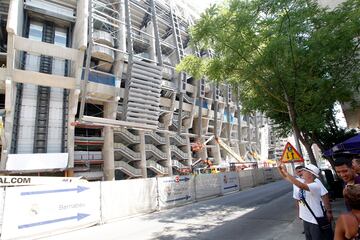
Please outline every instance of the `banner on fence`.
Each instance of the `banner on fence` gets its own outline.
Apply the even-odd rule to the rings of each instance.
[[[265,182],[267,182],[274,181],[275,179],[273,171],[273,168],[265,168],[263,169],[264,173],[264,178]]]
[[[223,173],[219,174],[220,181],[222,194],[229,193],[227,192],[239,191],[240,187],[238,174],[235,172],[229,172],[227,173]]]
[[[85,183],[77,184],[70,183],[64,184],[16,187],[6,188],[4,213],[1,239],[11,239],[23,237],[29,238],[53,234],[55,232],[63,232],[89,226],[100,222],[100,183]]]
[[[185,204],[191,202],[195,200],[194,185],[194,176],[174,176],[172,177],[158,178],[159,203],[159,208],[167,208],[171,207]]]
[[[40,176],[42,177],[34,176],[0,176],[0,187],[13,186],[19,186],[38,185],[59,184],[63,183],[67,183],[76,182],[76,183],[83,182],[87,182],[86,180],[82,179],[79,177],[46,177]]]

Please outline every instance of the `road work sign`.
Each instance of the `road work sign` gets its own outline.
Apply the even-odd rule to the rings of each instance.
[[[284,149],[282,154],[281,161],[283,163],[300,162],[304,162],[304,160],[303,158],[293,146],[288,142],[287,143]]]

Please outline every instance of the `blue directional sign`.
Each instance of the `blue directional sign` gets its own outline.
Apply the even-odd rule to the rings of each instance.
[[[79,213],[77,215],[68,217],[61,218],[49,220],[38,222],[21,225],[18,226],[18,230],[19,229],[29,228],[34,227],[49,224],[65,221],[74,220],[80,221],[82,219],[90,215],[91,214],[87,214]]]
[[[185,177],[179,180],[180,181],[184,181],[185,182],[190,180],[190,178],[189,177]]]
[[[173,179],[165,181],[163,181],[167,183],[178,182],[186,182],[190,180],[190,178],[188,177],[183,177],[185,178],[180,178],[177,180],[178,179]]]
[[[235,185],[230,186],[226,187],[223,188],[225,189],[229,189],[238,187],[239,186],[235,184]]]
[[[78,186],[75,188],[58,189],[50,190],[37,191],[25,192],[21,192],[21,194],[22,196],[27,195],[31,195],[46,194],[51,193],[68,192],[72,192],[77,191],[75,192],[79,193],[88,189],[90,189],[86,187]]]
[[[185,195],[187,196],[175,199],[165,201],[168,203],[169,202],[174,202],[183,200],[187,200],[191,198],[191,196],[189,195]]]

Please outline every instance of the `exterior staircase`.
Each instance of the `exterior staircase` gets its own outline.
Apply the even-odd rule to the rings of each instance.
[[[142,169],[138,169],[123,161],[115,161],[115,169],[121,170],[121,171],[125,173],[131,177],[142,177],[141,170]]]
[[[139,152],[136,152],[132,150],[126,146],[120,143],[114,143],[114,151],[121,155],[129,160],[135,161],[137,160],[141,160],[141,156]]]
[[[172,160],[172,166],[177,169],[180,169],[188,167],[186,166],[179,161],[177,160]]]
[[[153,132],[148,132],[144,135],[147,135],[145,136],[151,139],[153,143],[160,144],[166,144],[166,140],[165,137],[162,137],[157,134],[155,133],[157,132],[155,132],[151,131]]]
[[[187,144],[187,140],[184,138],[183,138],[179,135],[173,135],[175,136],[171,136],[172,141],[171,142],[172,145],[174,141],[175,142],[179,144],[177,145],[185,145]]]
[[[157,173],[162,174],[168,174],[168,169],[165,167],[159,164],[153,160],[147,160],[147,168],[151,169],[152,170]]]
[[[177,147],[173,145],[171,145],[170,148],[171,152],[175,155],[181,159],[187,159],[189,158],[187,153],[184,152]]]
[[[146,152],[148,152],[153,156],[158,158],[159,159],[163,160],[167,159],[166,153],[165,153],[160,150],[155,146],[150,144],[146,144],[145,147]]]
[[[122,138],[122,140],[124,140],[129,143],[140,143],[140,136],[135,135],[127,130],[126,128],[115,128],[114,130],[114,134],[119,134]]]
[[[185,102],[189,103],[190,104],[194,104],[194,99],[186,94],[184,94],[183,97]]]

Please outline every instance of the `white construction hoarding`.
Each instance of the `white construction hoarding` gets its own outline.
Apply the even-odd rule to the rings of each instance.
[[[240,187],[239,181],[239,177],[237,173],[235,172],[230,172],[226,173],[220,173],[219,175],[221,186],[221,190],[222,194],[224,194],[235,191],[239,191]]]
[[[140,179],[119,181],[107,182],[101,182],[101,195],[102,217],[102,222],[108,222],[116,219],[141,213],[146,213],[151,212],[157,210],[157,183],[155,177],[150,179]]]
[[[241,189],[243,189],[255,186],[253,179],[254,179],[253,174],[253,170],[244,170],[237,173],[239,174],[240,184]]]
[[[28,239],[42,236],[51,235],[57,232],[64,232],[100,223],[100,183],[89,183],[73,184],[73,183],[49,185],[16,187],[6,188],[4,213],[1,239],[15,239],[24,238]]]
[[[181,205],[195,201],[194,182],[194,176],[174,176],[171,177],[158,178],[159,205],[160,209],[173,207]]]
[[[5,194],[5,188],[0,188],[0,233],[1,233],[3,221],[3,212],[4,208]]]
[[[200,174],[195,177],[195,183],[196,199],[200,199],[208,197],[220,195],[221,194],[221,190],[220,179],[217,174]]]

